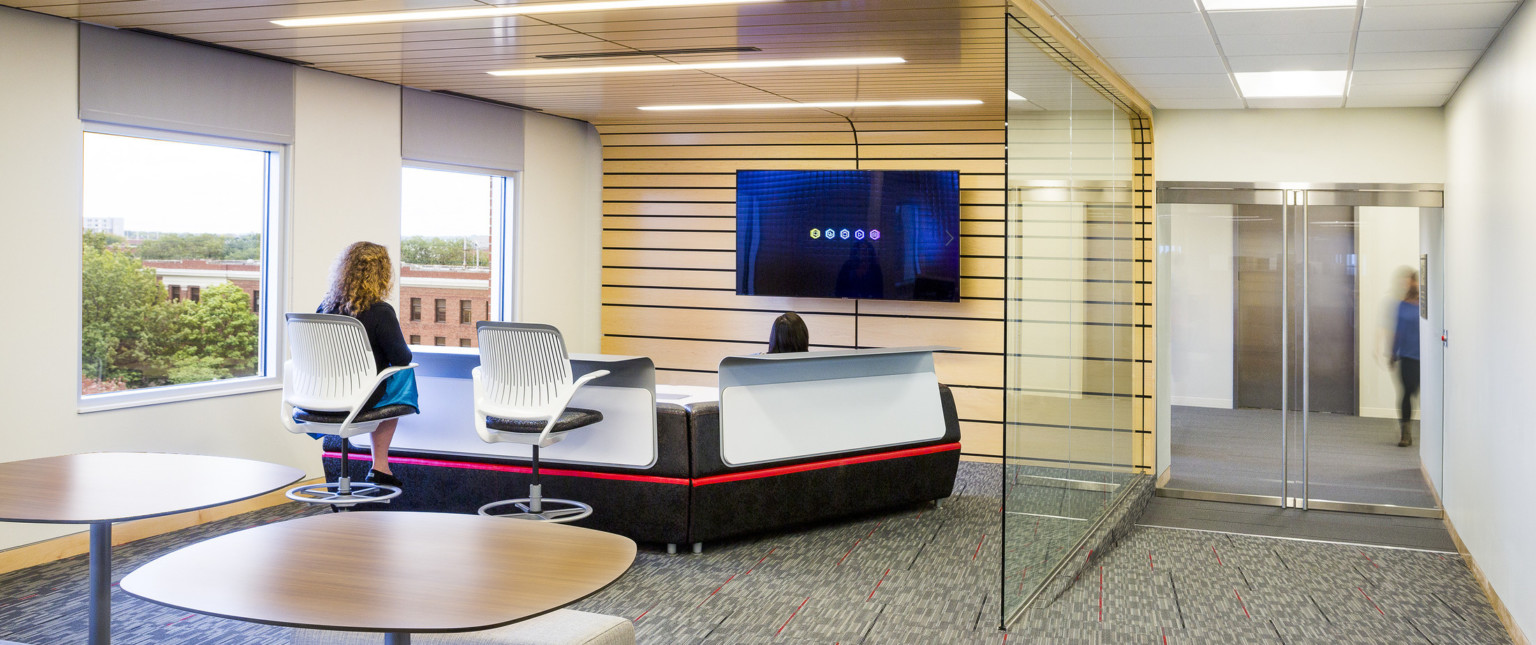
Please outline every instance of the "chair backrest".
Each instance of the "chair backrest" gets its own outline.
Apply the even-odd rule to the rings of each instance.
[[[484,400],[487,410],[494,407],[503,414],[515,414],[516,409],[533,413],[559,403],[559,396],[572,385],[573,380],[570,361],[559,329],[546,324],[481,321],[477,325]]]
[[[287,342],[291,352],[291,373],[284,375],[284,400],[295,407],[325,411],[348,410],[371,392],[377,376],[377,368],[364,326],[356,319],[345,315],[286,313]]]

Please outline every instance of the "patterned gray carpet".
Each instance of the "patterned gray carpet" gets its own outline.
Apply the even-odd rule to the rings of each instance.
[[[1053,643],[1083,644],[1310,643],[1509,643],[1508,639],[1460,558],[1449,554],[1281,540],[1169,529],[1140,528],[1086,571],[1060,597],[1048,598],[1010,633],[996,631],[1003,590],[1016,595],[1038,570],[999,572],[1000,555],[1008,548],[1011,563],[1039,540],[1030,521],[1012,521],[1006,547],[998,534],[1001,476],[998,465],[963,463],[956,494],[938,510],[926,505],[898,512],[706,546],[704,555],[667,555],[648,545],[630,571],[612,586],[572,607],[634,619],[641,644],[722,643],[952,644]],[[0,638],[35,645],[84,643],[86,562],[83,556],[0,576]],[[113,592],[115,644],[288,644],[293,631],[174,611]],[[219,534],[315,511],[288,504],[120,547],[115,558],[117,577],[176,547]],[[1040,518],[1039,527],[1053,526],[1051,518]]]

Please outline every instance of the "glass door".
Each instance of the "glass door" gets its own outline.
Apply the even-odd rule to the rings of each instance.
[[[1159,392],[1160,405],[1167,406],[1163,434],[1171,439],[1164,491],[1171,496],[1280,505],[1287,499],[1287,400],[1295,399],[1291,365],[1293,322],[1287,312],[1296,287],[1290,271],[1292,216],[1283,190],[1161,190],[1158,232],[1165,272],[1159,276],[1160,299],[1172,312],[1166,323],[1168,346],[1160,350],[1160,359],[1170,366],[1166,388]]]
[[[1169,367],[1159,397],[1159,464],[1164,464],[1159,493],[1168,496],[1310,508],[1438,517],[1436,488],[1441,455],[1438,300],[1420,295],[1421,273],[1439,271],[1439,186],[1263,186],[1226,184],[1183,184],[1159,188],[1160,300],[1170,311],[1159,327],[1168,331],[1158,359]]]
[[[1435,388],[1422,388],[1424,357],[1440,348],[1438,331],[1429,324],[1430,301],[1421,297],[1421,273],[1438,250],[1435,240],[1421,229],[1422,219],[1436,217],[1440,192],[1312,189],[1290,192],[1300,209],[1304,238],[1301,257],[1305,265],[1299,314],[1303,364],[1302,399],[1293,425],[1299,425],[1300,446],[1293,445],[1292,454],[1299,455],[1301,469],[1291,471],[1300,507],[1439,517],[1438,504],[1431,471],[1438,472],[1441,439],[1436,422],[1426,437],[1422,410],[1438,411],[1441,394],[1438,361],[1430,360]]]

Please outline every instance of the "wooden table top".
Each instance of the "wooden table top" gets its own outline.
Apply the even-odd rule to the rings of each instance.
[[[0,521],[39,523],[88,523],[139,519],[205,508],[258,496],[285,487],[304,478],[302,470],[270,463],[226,457],[159,453],[121,453],[105,452],[69,455],[0,463]]]
[[[378,511],[318,515],[265,525],[199,542],[144,565],[121,580],[121,588],[134,596],[187,611],[254,622],[303,628],[383,632],[455,632],[493,628],[565,606],[603,588],[630,568],[636,553],[635,542],[623,536],[565,525],[463,514]]]

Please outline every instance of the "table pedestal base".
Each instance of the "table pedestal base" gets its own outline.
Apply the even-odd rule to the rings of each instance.
[[[385,645],[410,645],[411,635],[407,632],[391,632],[385,634]]]
[[[111,580],[111,530],[112,526],[110,522],[99,522],[90,524],[89,541],[89,645],[108,645],[110,641],[110,602]]]

